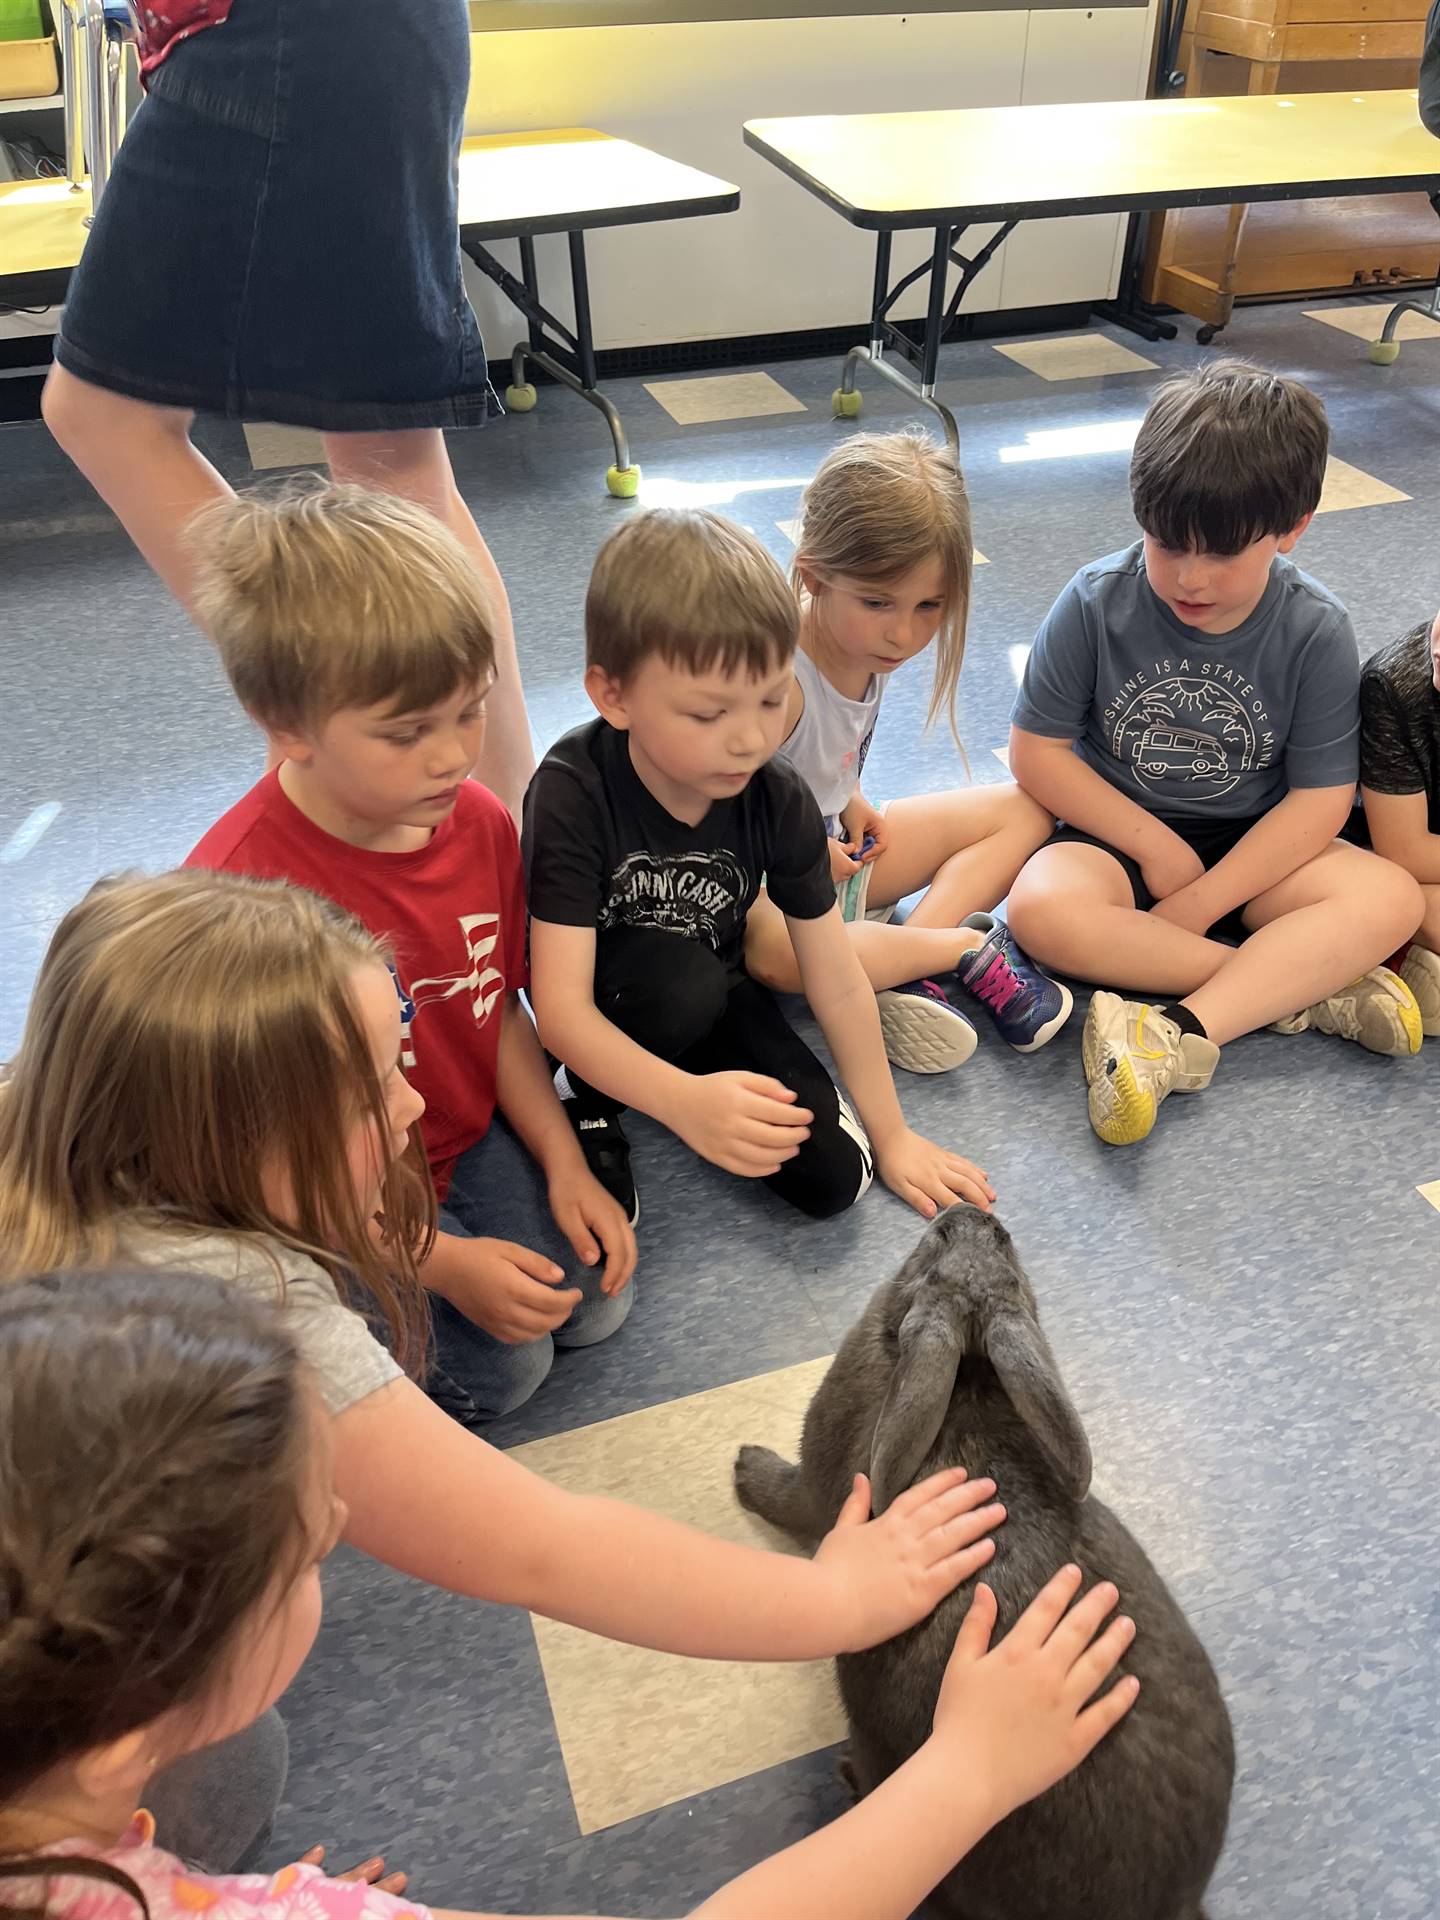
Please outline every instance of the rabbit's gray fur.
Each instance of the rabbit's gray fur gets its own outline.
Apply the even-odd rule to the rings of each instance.
[[[1113,1580],[1138,1633],[1120,1668],[1142,1680],[1137,1705],[1076,1772],[1002,1822],[937,1889],[933,1910],[954,1920],[1202,1920],[1200,1904],[1223,1842],[1234,1771],[1231,1724],[1207,1655],[1146,1555],[1114,1515],[1089,1493],[1089,1446],[1038,1322],[1033,1294],[1004,1227],[973,1207],[956,1206],[937,1217],[897,1275],[879,1288],[841,1346],[807,1413],[798,1468],[765,1449],[743,1447],[734,1470],[741,1503],[810,1546],[830,1528],[859,1471],[871,1475],[875,1513],[924,1476],[953,1464],[995,1479],[1008,1514],[983,1578],[1000,1605],[997,1635],[1007,1631],[1043,1584],[1068,1560],[1082,1566],[1086,1585]],[[876,1648],[836,1662],[851,1733],[847,1767],[856,1792],[866,1793],[914,1752],[929,1734],[940,1681],[972,1592],[968,1581],[914,1629]]]

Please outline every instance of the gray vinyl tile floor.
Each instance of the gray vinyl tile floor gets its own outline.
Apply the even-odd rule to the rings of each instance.
[[[1036,1057],[1011,1056],[991,1029],[960,1073],[901,1086],[911,1122],[953,1140],[990,1171],[1093,1446],[1098,1483],[1175,1586],[1215,1658],[1235,1719],[1241,1761],[1230,1836],[1211,1896],[1210,1920],[1431,1920],[1440,1910],[1436,1481],[1440,1474],[1440,1043],[1402,1064],[1323,1037],[1257,1035],[1233,1046],[1209,1095],[1172,1106],[1143,1150],[1107,1154],[1085,1123],[1077,1020]],[[286,1704],[294,1758],[276,1849],[327,1842],[336,1860],[382,1848],[412,1871],[416,1897],[443,1906],[670,1915],[844,1806],[831,1751],[838,1723],[824,1673],[790,1672],[768,1687],[674,1665],[643,1670],[546,1637],[525,1616],[461,1602],[344,1552],[331,1565],[323,1637]],[[258,774],[262,752],[207,649],[37,426],[0,427],[0,1059],[14,1050],[45,943],[58,916],[100,872],[171,865]],[[639,1121],[631,1128],[645,1204],[639,1310],[607,1345],[562,1356],[539,1396],[492,1435],[572,1485],[602,1484],[745,1538],[725,1480],[734,1438],[792,1433],[823,1360],[920,1224],[879,1189],[840,1221],[804,1223]],[[1143,363],[1087,345],[1023,358],[978,341],[945,349],[940,393],[958,413],[980,552],[960,722],[974,779],[997,780],[1017,674],[1040,616],[1076,566],[1129,540],[1128,438],[1160,373],[1197,355],[1192,337],[1152,346],[1094,327]],[[1298,560],[1347,600],[1366,654],[1440,605],[1440,331],[1408,340],[1395,367],[1372,368],[1355,332],[1283,305],[1237,315],[1229,348],[1312,381],[1330,408],[1337,467]],[[537,743],[583,717],[581,606],[595,545],[633,507],[606,495],[604,425],[569,394],[546,386],[537,409],[451,440],[458,475],[509,583]],[[829,415],[837,364],[827,359],[773,366],[775,390],[744,369],[664,405],[665,377],[611,382],[654,503],[711,503],[756,530],[784,563],[802,486],[847,426]],[[866,776],[872,798],[932,790],[966,777],[945,730],[922,734],[926,679],[918,663],[895,677]],[[237,484],[259,460],[303,456],[306,445],[209,422],[205,446]],[[862,380],[868,426],[913,418],[902,395]]]

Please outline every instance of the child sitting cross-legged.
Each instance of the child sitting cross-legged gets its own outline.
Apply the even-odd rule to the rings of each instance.
[[[711,512],[671,510],[640,514],[609,538],[598,556],[586,602],[586,689],[600,717],[565,736],[547,753],[527,793],[523,834],[530,902],[533,999],[542,1039],[562,1064],[567,1106],[594,1170],[629,1207],[635,1190],[619,1113],[632,1106],[650,1114],[719,1167],[767,1182],[782,1199],[817,1218],[843,1211],[869,1187],[873,1156],[886,1183],[927,1217],[960,1198],[988,1208],[994,1194],[982,1171],[906,1126],[887,1065],[875,997],[839,914],[824,823],[810,788],[777,752],[785,732],[798,628],[797,604],[774,560],[754,536]],[[785,924],[802,985],[859,1115],[744,963],[745,922],[762,883]]]
[[[1012,718],[1010,763],[1018,781],[1064,824],[1026,866],[1009,897],[1017,937],[1042,963],[1126,992],[1097,991],[1082,1036],[1090,1121],[1102,1141],[1120,1146],[1146,1137],[1166,1096],[1207,1088],[1227,1042],[1265,1025],[1338,1034],[1381,1054],[1410,1055],[1421,1046],[1421,1016],[1409,986],[1381,963],[1417,928],[1424,907],[1416,882],[1397,866],[1337,839],[1351,809],[1359,767],[1359,657],[1344,606],[1289,558],[1319,503],[1330,435],[1322,402],[1297,381],[1223,359],[1170,378],[1159,389],[1135,440],[1130,483],[1141,540],[1080,570],[1047,615],[1031,652]]]
[[[307,1860],[264,1872],[218,1873],[183,1862],[158,1842],[145,1802],[155,1772],[255,1724],[303,1667],[322,1621],[321,1565],[348,1521],[321,1395],[273,1307],[191,1274],[65,1273],[6,1289],[0,1304],[0,1913],[14,1920],[246,1920],[431,1920],[431,1911],[359,1875],[333,1878]],[[781,1920],[812,1911],[833,1920],[901,1920],[992,1826],[1076,1767],[1135,1703],[1138,1681],[1113,1675],[1134,1637],[1114,1587],[1101,1582],[1079,1599],[1080,1568],[1060,1571],[993,1650],[994,1597],[979,1584],[958,1637],[926,1744],[855,1809],[733,1880],[690,1910],[708,1920]],[[485,1861],[478,1861],[475,1901],[484,1902]],[[459,1912],[447,1920],[499,1920]]]
[[[481,749],[495,657],[491,611],[471,559],[433,515],[396,497],[322,482],[248,494],[207,509],[193,525],[200,609],[237,695],[280,761],[203,836],[186,864],[298,883],[337,902],[389,946],[404,1017],[403,1065],[425,1102],[422,1137],[443,1211],[423,1270],[435,1340],[428,1390],[455,1417],[470,1425],[512,1410],[537,1390],[558,1348],[591,1346],[616,1330],[631,1310],[636,1249],[631,1220],[594,1178],[577,1147],[519,992],[526,983],[524,891],[516,830],[502,802],[469,776]]]
[[[1014,783],[995,783],[899,798],[877,811],[859,786],[886,685],[894,671],[933,646],[935,658],[930,720],[948,710],[951,725],[963,656],[973,567],[970,507],[963,478],[948,450],[919,434],[855,435],[827,456],[805,493],[792,578],[802,610],[782,753],[807,781],[826,819],[831,869],[849,935],[876,996],[890,1060],[911,1071],[938,1071],[961,1064],[975,1047],[976,1030],[957,1002],[967,995],[987,1009],[1002,1036],[1019,1052],[1034,1052],[1060,1032],[1072,1009],[1071,990],[1034,969],[994,913],[1025,861],[1050,836],[1053,818]],[[779,990],[796,991],[800,982],[784,918],[763,892],[748,918],[745,962],[753,975]],[[924,889],[903,925],[890,919],[897,901]]]
[[[1396,970],[1417,997],[1426,1036],[1440,1037],[1440,616],[1423,624],[1368,659],[1361,677],[1361,791],[1370,840],[1380,854],[1408,871],[1420,885],[1426,914],[1412,941],[1395,956]]]

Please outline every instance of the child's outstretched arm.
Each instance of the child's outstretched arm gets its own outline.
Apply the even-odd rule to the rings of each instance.
[[[1005,1518],[990,1480],[967,1481],[959,1469],[937,1475],[899,1497],[878,1520],[869,1520],[869,1489],[862,1480],[813,1559],[726,1542],[634,1506],[562,1490],[455,1423],[409,1381],[399,1379],[370,1394],[335,1418],[336,1491],[348,1506],[346,1541],[404,1572],[452,1591],[526,1608],[617,1640],[699,1658],[801,1661],[869,1646],[910,1627],[994,1554],[989,1532]]]
[[[988,1646],[997,1611],[991,1590],[979,1585],[958,1636],[936,1708],[933,1734],[921,1750],[842,1818],[743,1874],[694,1909],[689,1920],[792,1920],[798,1914],[824,1914],[827,1920],[903,1920],[996,1823],[1073,1770],[1130,1709],[1138,1695],[1138,1681],[1123,1677],[1094,1699],[1133,1639],[1133,1624],[1122,1616],[1101,1627],[1119,1597],[1113,1586],[1099,1585],[1071,1607],[1082,1576],[1071,1566],[1053,1578],[995,1649]]]
[[[983,1172],[966,1159],[910,1130],[901,1112],[885,1050],[875,998],[836,906],[817,919],[786,918],[803,990],[871,1140],[880,1174],[893,1191],[928,1219],[960,1199],[988,1211],[996,1195]]]
[[[1377,791],[1362,784],[1362,798],[1375,852],[1401,866],[1423,885],[1440,886],[1440,834],[1430,832],[1428,827],[1429,803],[1427,794],[1422,790],[1404,794]]]

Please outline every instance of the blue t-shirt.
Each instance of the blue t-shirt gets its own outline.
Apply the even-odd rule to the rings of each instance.
[[[1016,728],[1049,738],[1074,740],[1085,763],[1146,810],[1167,818],[1259,816],[1291,790],[1354,784],[1358,776],[1360,662],[1354,630],[1342,603],[1284,556],[1276,556],[1261,602],[1245,622],[1229,633],[1212,637],[1184,624],[1151,588],[1145,574],[1143,542],[1081,568],[1056,601],[1037,634],[1011,718]]]

